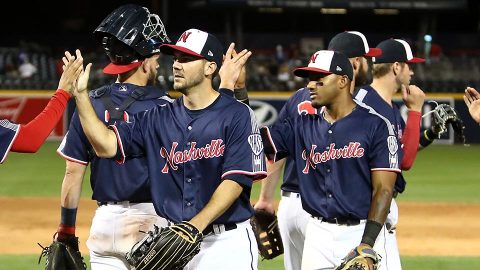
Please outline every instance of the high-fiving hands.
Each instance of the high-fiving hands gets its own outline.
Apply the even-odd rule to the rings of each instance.
[[[68,76],[68,80],[66,80],[65,85],[66,89],[61,88],[69,92],[72,96],[76,97],[81,94],[87,94],[88,84],[89,77],[92,64],[90,63],[83,69],[83,58],[81,52],[77,49],[74,56],[68,51],[65,52],[65,55],[62,59],[64,66],[63,65],[64,74],[68,72],[71,76]],[[59,89],[62,82],[61,79],[59,86]],[[72,71],[74,75],[71,75]],[[63,79],[63,73],[62,76]]]
[[[476,122],[480,124],[480,94],[476,89],[469,87],[467,87],[465,91],[464,100],[469,110],[469,112],[472,117]]]

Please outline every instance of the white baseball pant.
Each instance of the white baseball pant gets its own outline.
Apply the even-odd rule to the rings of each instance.
[[[90,251],[91,270],[126,270],[131,269],[125,258],[126,253],[130,251],[134,244],[144,238],[145,234],[143,233],[153,229],[153,223],[162,228],[167,226],[167,221],[156,214],[152,203],[140,203],[118,202],[109,204],[98,207],[95,213],[90,231],[90,235],[87,241],[87,246]]]

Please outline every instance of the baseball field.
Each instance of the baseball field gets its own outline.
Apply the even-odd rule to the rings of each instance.
[[[408,183],[406,192],[399,196],[400,219],[398,227],[398,238],[402,259],[403,269],[414,270],[480,269],[480,174],[480,145],[464,146],[459,145],[453,146],[435,145],[419,153],[414,168],[410,171],[405,173]],[[42,269],[44,259],[40,265],[36,264],[41,250],[37,243],[48,246],[58,225],[60,216],[59,196],[64,170],[64,160],[54,153],[60,142],[47,142],[37,154],[29,155],[11,153],[0,169],[0,262],[0,270],[9,270]],[[77,222],[77,233],[81,241],[81,250],[84,255],[88,254],[85,243],[96,204],[90,200],[91,192],[87,179],[84,186]],[[283,269],[282,258],[271,261],[261,261],[259,270],[276,269]],[[256,183],[252,197],[253,200],[258,198],[259,183]]]

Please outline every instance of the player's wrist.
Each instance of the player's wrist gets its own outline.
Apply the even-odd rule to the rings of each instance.
[[[373,220],[367,220],[362,238],[360,245],[368,245],[370,248],[374,246],[376,239],[378,236],[383,226],[382,224]]]

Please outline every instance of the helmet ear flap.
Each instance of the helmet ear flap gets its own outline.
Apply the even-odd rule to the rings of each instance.
[[[102,46],[104,49],[111,62],[115,64],[126,65],[136,60],[140,60],[143,58],[136,53],[134,49],[126,45],[114,37],[109,35],[102,37]]]

